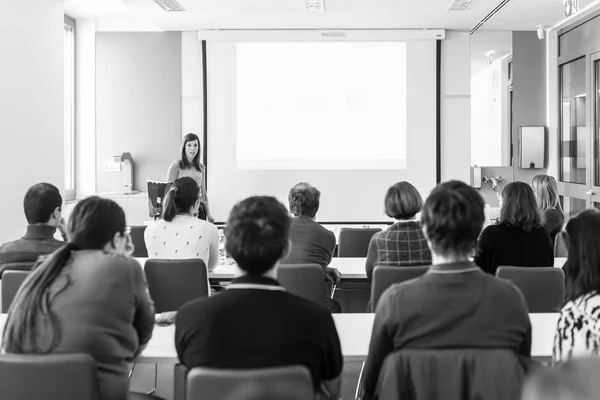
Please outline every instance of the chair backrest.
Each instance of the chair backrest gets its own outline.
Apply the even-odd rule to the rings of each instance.
[[[154,302],[155,308],[157,313],[178,310],[184,303],[201,297],[208,296],[208,289],[207,269],[203,260],[198,259],[167,260],[150,258],[146,262],[144,267],[149,287],[150,295]]]
[[[205,399],[218,400],[315,400],[315,393],[310,373],[305,366],[285,366],[281,367],[259,369],[241,370],[213,369],[195,367],[189,371],[186,384],[186,400],[201,400]]]
[[[0,397],[4,400],[63,400],[67,399],[88,400],[99,400],[99,394],[95,364],[91,356],[84,354],[16,355],[12,354],[0,355]]]
[[[11,262],[5,263],[0,265],[0,279],[4,272],[9,270],[24,271],[31,271],[33,267],[36,263],[38,261],[23,261],[19,262]]]
[[[568,257],[567,248],[562,235],[560,233],[556,235],[554,245],[554,256],[563,258]]]
[[[148,254],[144,238],[144,234],[147,227],[144,225],[140,226],[131,226],[131,231],[130,236],[131,234],[132,243],[134,247],[134,251],[132,256],[138,258],[147,258]]]
[[[433,349],[429,350],[405,350],[393,353],[386,358],[377,383],[378,400],[415,399],[474,400],[484,399],[489,400],[519,399],[526,371],[519,358],[513,351],[502,349]]]
[[[2,275],[2,313],[7,313],[10,306],[17,292],[22,284],[29,274],[29,271],[11,270],[6,270]]]
[[[369,243],[374,234],[381,231],[381,228],[341,228],[340,231],[338,241],[338,257],[366,257],[367,255]]]
[[[321,266],[317,264],[280,264],[277,273],[277,278],[281,285],[289,292],[312,301],[321,305],[325,304],[326,289],[324,272]]]
[[[530,313],[543,313],[558,312],[564,303],[565,295],[565,276],[562,268],[546,267],[529,267],[499,266],[496,273],[496,277],[506,279],[512,281],[520,290],[523,294],[527,302],[528,308]]]
[[[371,306],[371,311],[374,312],[380,298],[384,291],[394,284],[399,283],[413,279],[425,274],[428,270],[430,266],[376,266],[374,270],[371,288],[371,298],[370,302]]]
[[[159,217],[162,213],[167,182],[154,181],[148,180],[147,183],[148,203],[149,209],[149,216],[152,218]],[[158,198],[161,198],[160,203],[158,202]]]

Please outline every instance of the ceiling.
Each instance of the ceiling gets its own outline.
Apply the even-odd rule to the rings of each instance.
[[[433,28],[455,30],[470,30],[499,4],[502,0],[477,0],[465,11],[447,11],[451,0],[323,0],[325,11],[306,11],[305,0],[178,0],[186,12],[166,12],[151,0],[64,0],[65,12],[75,18],[98,19],[98,30],[145,30],[190,31],[202,29],[366,29],[388,28],[403,29]],[[533,30],[539,25],[551,26],[565,19],[562,0],[512,0],[481,29],[490,30]],[[592,0],[580,0],[580,9],[598,1]]]

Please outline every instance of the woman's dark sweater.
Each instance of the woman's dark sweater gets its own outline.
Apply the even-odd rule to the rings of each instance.
[[[500,224],[487,227],[483,232],[479,240],[475,262],[482,270],[491,274],[495,275],[498,266],[546,267],[554,265],[553,244],[547,231],[543,227],[533,228],[529,233],[518,227],[510,227],[502,223]]]

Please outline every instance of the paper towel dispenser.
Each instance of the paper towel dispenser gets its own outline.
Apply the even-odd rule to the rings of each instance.
[[[539,169],[545,167],[546,141],[545,127],[541,126],[520,126],[519,139],[520,147],[518,164],[519,168],[532,169]]]

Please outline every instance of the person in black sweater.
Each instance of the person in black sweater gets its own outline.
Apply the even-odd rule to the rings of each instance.
[[[479,240],[476,256],[474,261],[485,272],[495,275],[497,268],[502,266],[544,267],[553,266],[554,262],[553,244],[549,234],[543,226],[543,216],[537,203],[533,190],[528,184],[521,182],[512,182],[505,186],[502,192],[502,205],[498,224],[487,227],[483,232]]]

